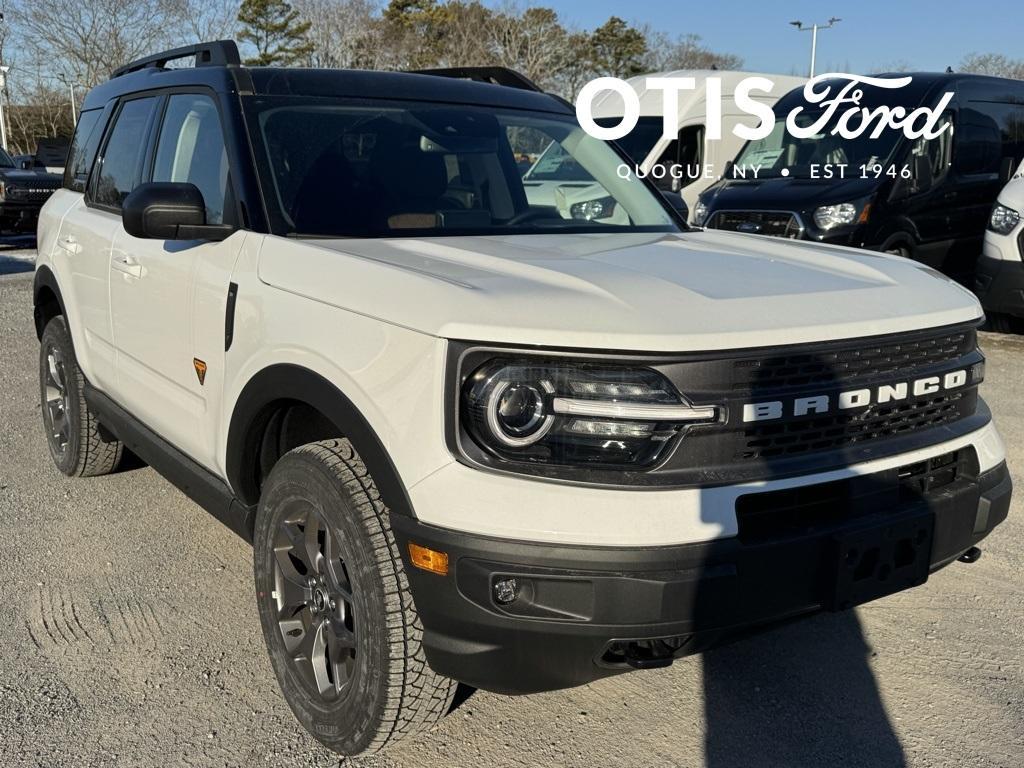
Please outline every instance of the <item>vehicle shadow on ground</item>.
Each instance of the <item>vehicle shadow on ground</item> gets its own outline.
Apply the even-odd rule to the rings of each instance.
[[[705,755],[708,768],[784,766],[794,768],[843,764],[895,768],[906,765],[904,754],[882,702],[869,662],[874,653],[864,638],[859,620],[854,610],[841,613],[820,615],[703,654],[706,727]]]
[[[28,272],[34,270],[34,253],[30,253],[35,249],[35,237],[31,235],[19,236],[7,235],[9,236],[0,236],[0,276]]]

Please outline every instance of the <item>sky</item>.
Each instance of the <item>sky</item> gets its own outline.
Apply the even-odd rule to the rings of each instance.
[[[697,33],[712,50],[741,55],[746,71],[807,75],[812,33],[797,31],[787,23],[794,20],[824,23],[833,15],[842,19],[834,28],[818,33],[817,72],[836,71],[863,73],[883,71],[898,62],[923,71],[943,71],[971,52],[998,52],[1014,58],[1024,58],[1024,6],[1017,0],[987,0],[977,3],[930,0],[861,0],[857,3],[804,0],[796,2],[710,0],[527,0],[528,4],[545,5],[558,11],[564,22],[591,30],[614,14],[638,24],[646,23],[671,35]]]

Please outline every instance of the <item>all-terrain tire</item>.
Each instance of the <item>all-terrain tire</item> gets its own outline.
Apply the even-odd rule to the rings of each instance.
[[[421,643],[422,628],[412,599],[400,554],[389,524],[389,512],[363,462],[346,439],[334,439],[304,445],[287,453],[275,464],[262,490],[254,531],[254,572],[259,614],[271,661],[284,697],[301,724],[321,743],[340,754],[355,756],[370,754],[431,727],[449,711],[457,683],[434,673],[427,664]]]
[[[84,399],[85,378],[78,365],[69,331],[63,316],[58,315],[47,323],[40,341],[40,390],[42,419],[51,455],[57,468],[67,476],[100,476],[114,471],[120,463],[124,449],[123,444],[101,426]]]

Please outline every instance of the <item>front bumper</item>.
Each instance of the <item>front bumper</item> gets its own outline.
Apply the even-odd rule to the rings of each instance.
[[[428,661],[437,672],[479,688],[506,693],[526,693],[575,686],[636,667],[659,666],[777,622],[822,609],[837,610],[916,585],[984,538],[1008,513],[1012,486],[1005,462],[979,474],[976,452],[970,447],[932,459],[863,476],[789,490],[752,493],[737,500],[738,535],[708,542],[660,547],[616,548],[513,541],[440,528],[395,514],[391,519],[424,631],[423,641]],[[448,553],[449,571],[444,577],[412,567],[407,555],[410,542]],[[494,599],[495,581],[515,578],[519,597],[505,606]]]
[[[0,230],[23,232],[35,232],[37,226],[39,214],[43,204],[39,202],[24,203],[7,200],[0,203]]]
[[[1003,314],[1024,318],[1024,262],[1017,260],[1006,260],[983,254],[978,260],[976,270],[975,292],[987,312]]]

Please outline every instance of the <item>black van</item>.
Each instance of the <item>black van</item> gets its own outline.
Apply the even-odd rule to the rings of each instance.
[[[895,90],[860,83],[862,107],[901,106],[907,110],[938,105],[946,91],[956,94],[936,125],[952,122],[953,128],[932,139],[907,140],[902,130],[887,128],[875,139],[870,130],[855,140],[831,135],[831,125],[809,138],[796,138],[785,129],[787,114],[802,106],[797,124],[808,127],[822,116],[821,107],[805,100],[802,88],[790,92],[775,104],[776,125],[769,137],[747,143],[723,178],[703,193],[694,211],[694,223],[711,228],[806,239],[902,254],[933,266],[967,285],[973,285],[973,274],[990,211],[1000,190],[1024,156],[1024,82],[992,77],[956,74],[915,73],[910,83]],[[826,81],[834,95],[847,81]],[[882,78],[907,77],[906,73],[878,75]],[[855,129],[859,120],[854,116],[848,126]],[[846,104],[838,110],[839,116],[852,105]]]

